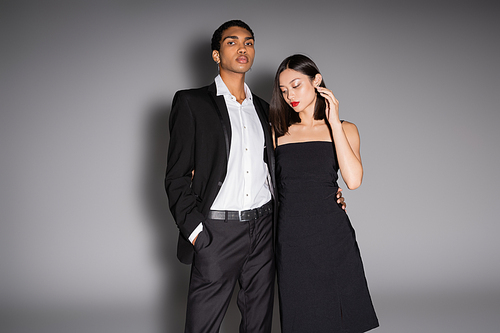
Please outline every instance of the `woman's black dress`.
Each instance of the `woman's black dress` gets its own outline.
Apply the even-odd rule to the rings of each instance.
[[[354,231],[346,214],[336,202],[338,162],[332,142],[316,141],[286,144],[276,147],[276,163],[279,191],[279,218],[277,230],[277,262],[281,320],[282,333],[355,332],[365,332],[378,326],[378,321],[372,304]]]

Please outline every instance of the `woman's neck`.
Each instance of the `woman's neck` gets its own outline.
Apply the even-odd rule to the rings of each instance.
[[[322,120],[318,120],[314,119],[314,107],[311,108],[300,112],[299,113],[299,117],[301,121],[300,124],[307,127],[313,127],[324,123],[324,121]]]

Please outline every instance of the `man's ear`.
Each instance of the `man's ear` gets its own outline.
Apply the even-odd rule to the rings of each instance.
[[[213,50],[212,55],[213,60],[218,64],[220,63],[220,58],[219,51],[215,50]]]

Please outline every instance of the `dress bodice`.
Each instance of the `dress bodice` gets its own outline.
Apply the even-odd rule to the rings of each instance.
[[[336,157],[335,148],[332,142],[324,141],[311,141],[307,142],[302,142],[285,144],[281,145],[276,148],[276,166],[278,186],[280,191],[292,191],[299,190],[304,187],[312,188],[325,186],[330,187],[332,186],[337,187],[338,171],[338,162]]]

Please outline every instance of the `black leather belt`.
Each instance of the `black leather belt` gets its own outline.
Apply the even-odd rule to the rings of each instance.
[[[245,221],[250,221],[261,217],[271,213],[273,208],[272,200],[260,207],[253,209],[241,211],[228,211],[210,210],[207,217],[209,219],[222,220]]]

